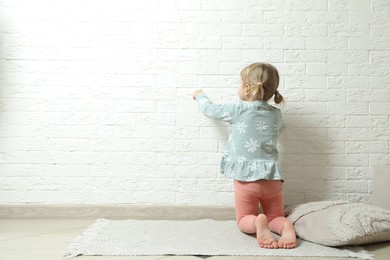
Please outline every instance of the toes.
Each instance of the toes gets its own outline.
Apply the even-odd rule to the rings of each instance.
[[[271,249],[275,249],[279,248],[279,246],[277,242],[273,242],[269,244],[259,243],[259,246],[263,248]]]
[[[291,249],[296,247],[296,244],[294,243],[279,243],[279,248],[287,249]]]
[[[268,248],[268,245],[266,244],[259,244],[261,248]]]

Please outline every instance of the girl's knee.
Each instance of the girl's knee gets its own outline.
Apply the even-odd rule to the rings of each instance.
[[[238,220],[237,219],[237,223],[239,230],[245,233],[252,234],[252,233],[256,233],[256,228],[254,224],[254,220],[256,219],[256,216],[252,215],[247,215]]]

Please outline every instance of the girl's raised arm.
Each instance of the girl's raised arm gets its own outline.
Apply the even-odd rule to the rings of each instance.
[[[237,108],[238,108],[237,103],[225,104],[215,104],[200,90],[198,90],[194,92],[193,96],[198,103],[200,109],[203,114],[212,119],[225,121],[228,122],[232,123],[234,118],[236,114]]]

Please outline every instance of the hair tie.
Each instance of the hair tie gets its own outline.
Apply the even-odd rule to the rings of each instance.
[[[257,85],[258,86],[262,87],[263,85],[263,83],[262,82],[258,82]]]

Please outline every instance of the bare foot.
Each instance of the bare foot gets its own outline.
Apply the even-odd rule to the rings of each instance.
[[[260,247],[265,248],[276,249],[278,248],[278,244],[275,239],[268,226],[268,222],[267,217],[263,214],[259,214],[256,218],[254,222],[256,227],[256,232],[257,240],[259,244]]]
[[[281,237],[278,242],[278,244],[279,248],[290,249],[295,248],[296,246],[296,235],[295,230],[293,225],[290,221],[286,221],[285,223],[284,221]]]

